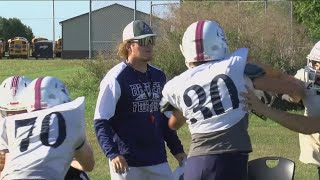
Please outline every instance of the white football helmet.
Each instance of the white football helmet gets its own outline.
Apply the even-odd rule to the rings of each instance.
[[[185,62],[188,68],[190,68],[189,65],[190,62],[196,62],[207,61],[220,60],[226,57],[229,53],[229,49],[227,43],[227,41],[224,30],[220,26],[220,25],[215,22],[207,20],[200,20],[190,25],[185,32],[182,39],[182,44],[180,45],[180,49],[185,58]]]
[[[320,69],[318,69],[318,70],[313,67],[315,61],[316,62],[320,62],[320,41],[316,43],[307,57],[307,65],[305,68],[305,78],[304,76],[305,81],[312,84],[310,87],[310,88],[318,90],[320,90]]]
[[[23,100],[26,103],[28,112],[44,109],[52,107],[61,104],[65,103],[70,101],[70,95],[64,83],[58,79],[54,77],[48,76],[44,77],[41,77],[34,80],[31,83],[26,90],[26,93],[24,93]]]
[[[26,107],[21,98],[23,93],[32,80],[24,76],[12,76],[6,79],[1,83],[0,90],[1,97],[0,98],[0,110],[3,116],[7,116],[4,113],[7,111],[17,111],[26,110]]]

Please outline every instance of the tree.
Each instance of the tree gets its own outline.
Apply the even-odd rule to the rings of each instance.
[[[15,18],[11,18],[7,19],[2,17],[0,17],[0,37],[3,38],[7,40],[11,38],[19,36],[19,37],[23,37],[27,38],[27,39],[30,43],[31,41],[34,36],[31,28],[30,27],[23,24],[20,19]]]
[[[310,37],[315,41],[319,41],[320,39],[320,25],[319,27],[320,21],[320,1],[314,0],[305,0],[303,1],[295,1],[294,4],[294,13],[296,18],[299,23],[301,23],[307,27]]]

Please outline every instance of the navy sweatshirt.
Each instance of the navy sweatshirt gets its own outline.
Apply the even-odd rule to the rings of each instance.
[[[105,155],[111,160],[119,154],[124,156],[129,166],[137,167],[142,166],[148,166],[163,163],[167,161],[165,146],[165,141],[173,155],[183,152],[183,148],[179,139],[175,131],[168,128],[168,119],[164,114],[160,112],[159,105],[162,96],[161,92],[166,81],[166,77],[162,71],[152,66],[148,65],[148,69],[146,73],[142,73],[133,69],[132,67],[123,62],[121,62],[110,70],[101,82],[99,95],[97,101],[94,119],[95,132],[100,145]]]

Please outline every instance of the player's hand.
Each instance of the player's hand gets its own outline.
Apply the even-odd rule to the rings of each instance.
[[[4,167],[5,163],[5,161],[6,151],[2,151],[1,149],[0,154],[0,171],[2,171]]]
[[[183,153],[179,153],[175,155],[174,156],[178,162],[180,167],[181,166],[182,166],[184,161],[185,161],[187,157],[186,153],[182,152]]]
[[[288,102],[292,102],[292,98],[290,96],[286,94],[285,94],[281,96],[281,99],[287,101]]]
[[[128,165],[125,159],[122,155],[119,155],[117,156],[111,160],[112,165],[115,172],[119,174],[122,174],[128,171],[129,169]]]
[[[246,86],[248,93],[244,92],[241,92],[240,95],[245,98],[245,99],[240,102],[246,105],[245,106],[243,110],[248,111],[254,110],[256,113],[263,114],[264,110],[264,109],[268,108],[268,106],[261,102],[261,100],[257,97],[255,95],[253,91],[251,90]]]

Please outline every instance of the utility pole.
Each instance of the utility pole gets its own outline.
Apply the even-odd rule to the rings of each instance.
[[[149,23],[151,28],[152,26],[152,19],[153,7],[153,3],[154,2],[150,1],[150,22]]]
[[[55,13],[54,4],[54,0],[51,2],[53,3],[52,7],[53,7],[52,12],[53,20],[52,21],[53,25],[52,23],[53,27],[53,42],[52,40],[53,45],[53,49],[54,49],[55,43]],[[54,50],[53,52],[53,58],[54,56]]]
[[[265,12],[268,7],[268,0],[265,0]]]
[[[92,35],[91,30],[91,26],[92,20],[91,16],[92,8],[92,0],[90,0],[89,3],[89,39],[88,37],[89,43],[88,41],[89,45],[88,43],[89,55],[88,55],[89,57],[87,58],[91,59],[92,58],[92,54],[90,53],[92,53],[91,40],[91,33]]]
[[[136,12],[137,4],[137,0],[135,0],[134,7],[134,22],[136,19]]]

